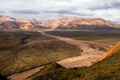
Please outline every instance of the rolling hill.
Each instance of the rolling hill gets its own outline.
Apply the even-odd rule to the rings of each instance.
[[[0,75],[6,76],[11,74],[23,71],[39,66],[45,65],[50,63],[55,62],[59,60],[80,55],[80,50],[77,46],[71,45],[59,40],[52,38],[44,36],[37,32],[23,31],[12,31],[14,32],[6,31],[1,31],[0,34]],[[72,50],[73,49],[75,50]]]
[[[83,67],[79,68],[67,69],[64,68],[59,65],[56,64],[52,64],[48,66],[44,69],[38,73],[37,73],[26,80],[119,80],[120,78],[120,62],[119,64],[120,60],[120,43],[117,43],[110,51],[107,52],[110,52],[112,50],[116,50],[111,52],[112,53],[106,53],[106,55],[107,57],[103,60],[99,62],[98,62],[93,65],[89,67]],[[111,56],[108,55],[111,54]]]

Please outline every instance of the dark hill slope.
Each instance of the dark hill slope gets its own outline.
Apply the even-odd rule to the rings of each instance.
[[[4,76],[6,76],[15,73],[27,70],[35,67],[40,66],[53,62],[67,58],[76,56],[80,55],[80,51],[78,47],[76,46],[71,45],[66,43],[49,37],[43,36],[40,33],[36,32],[29,32],[24,31],[16,32],[8,32],[4,31],[6,32],[0,32],[3,35],[0,35],[0,68],[0,74]],[[74,50],[74,51],[72,50],[73,48]]]

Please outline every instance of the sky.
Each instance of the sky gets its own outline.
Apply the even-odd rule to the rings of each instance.
[[[13,17],[15,18],[28,19],[45,20],[52,19],[56,19],[60,18],[76,16],[88,18],[101,18],[113,21],[120,22],[120,0],[0,0],[0,15]]]

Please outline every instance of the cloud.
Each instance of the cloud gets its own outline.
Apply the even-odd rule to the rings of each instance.
[[[5,13],[5,11],[0,11],[0,13]]]
[[[58,10],[56,11],[44,11],[47,13],[52,13],[59,14],[63,15],[63,14],[67,15],[71,15],[84,16],[89,16],[93,14],[88,14],[78,12],[80,13],[78,13],[71,10]]]
[[[5,0],[0,0],[1,1],[0,6],[0,15],[6,15],[8,16],[21,18],[32,19],[34,19],[32,18],[40,20],[47,19],[56,18],[67,17],[65,16],[69,17],[73,16],[86,17],[94,18],[95,17],[107,19],[120,21],[120,0],[28,0],[9,0],[3,1]]]
[[[9,12],[12,12],[10,13],[19,14],[39,14],[39,11],[31,10],[14,10]]]
[[[92,3],[92,5],[87,9],[92,10],[99,10],[106,9],[104,10],[109,9],[120,9],[120,0],[105,0],[107,1],[100,0],[95,1],[97,2]]]
[[[78,14],[74,12],[69,10],[60,10],[58,11],[53,11],[52,13],[65,14]]]

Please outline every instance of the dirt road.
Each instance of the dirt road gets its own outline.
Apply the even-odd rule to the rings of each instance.
[[[76,45],[83,51],[79,54],[81,55],[76,57],[70,58],[69,58],[56,62],[56,63],[61,65],[66,68],[71,68],[75,67],[88,66],[92,65],[92,62],[96,61],[99,57],[105,53],[107,51],[103,51],[106,50],[108,50],[111,46],[112,45],[107,45],[103,44],[85,41],[80,41],[69,38],[57,36],[47,34],[43,32],[40,32],[41,34],[46,36],[58,39],[65,42],[73,45]],[[41,69],[45,67],[43,66],[41,67],[37,67],[33,69],[29,70],[19,73],[14,74],[8,77],[10,80],[24,80],[28,77],[34,74],[40,70]],[[103,48],[103,50],[100,49],[101,48]],[[92,46],[92,47],[90,46],[91,44]]]
[[[8,76],[8,79],[11,80],[24,80],[30,76],[34,74],[44,68],[44,66],[39,66],[41,67],[32,68],[34,69],[29,70],[19,73],[14,74],[10,76]]]
[[[76,57],[70,58],[69,58],[56,62],[66,68],[71,68],[75,67],[88,66],[92,65],[93,63],[94,62],[102,55],[108,50],[110,49],[111,45],[96,43],[97,42],[84,41],[80,41],[69,38],[57,36],[52,35],[44,33],[45,32],[41,32],[41,34],[46,36],[58,39],[65,42],[73,45],[76,45],[83,51],[79,54],[81,55]]]

